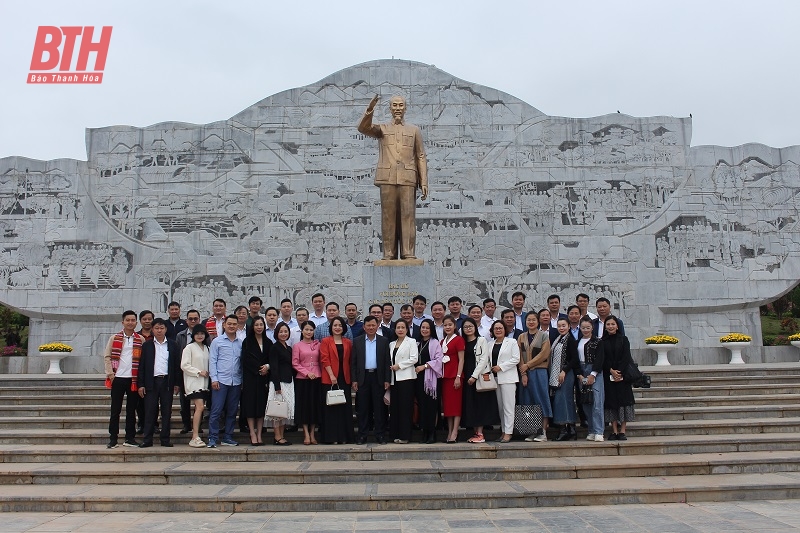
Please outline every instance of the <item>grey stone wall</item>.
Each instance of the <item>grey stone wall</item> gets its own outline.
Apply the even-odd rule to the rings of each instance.
[[[428,301],[458,294],[471,303],[490,296],[506,307],[512,291],[526,291],[529,306],[543,307],[549,293],[560,293],[566,305],[580,292],[610,298],[634,346],[642,346],[643,337],[660,332],[678,335],[689,363],[695,348],[719,347],[718,337],[732,331],[745,332],[762,341],[757,306],[790,290],[798,279],[800,146],[778,149],[753,144],[733,148],[691,145],[691,119],[668,117],[633,117],[618,113],[592,118],[551,117],[506,93],[459,79],[432,66],[402,60],[379,60],[347,68],[311,85],[270,96],[229,119],[205,125],[166,122],[146,127],[116,126],[86,130],[88,160],[37,161],[20,157],[0,158],[0,301],[40,320],[32,324],[31,346],[56,339],[71,343],[85,358],[79,370],[96,371],[106,335],[117,329],[121,310],[150,308],[161,316],[172,298],[209,315],[213,298],[224,297],[234,307],[256,293],[271,305],[286,297],[303,304],[319,289],[338,302],[363,302],[364,267],[380,257],[378,193],[372,182],[377,144],[354,128],[373,94],[383,95],[375,121],[387,121],[386,104],[393,93],[408,99],[407,120],[422,128],[429,160],[431,197],[418,205],[418,255],[433,269],[435,288]]]

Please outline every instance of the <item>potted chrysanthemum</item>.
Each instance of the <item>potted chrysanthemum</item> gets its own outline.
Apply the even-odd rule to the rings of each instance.
[[[679,342],[679,338],[670,335],[658,334],[645,339],[646,344],[657,353],[657,359],[656,366],[669,366],[668,354],[669,350],[673,349]]]
[[[720,343],[726,348],[731,351],[731,358],[729,364],[743,364],[745,363],[742,357],[742,350],[751,344],[752,337],[748,335],[740,333],[730,333],[720,338]]]

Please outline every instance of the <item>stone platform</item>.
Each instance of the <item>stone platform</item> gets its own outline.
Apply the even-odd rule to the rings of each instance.
[[[637,391],[637,421],[628,425],[629,441],[596,443],[583,440],[568,442],[467,444],[464,430],[459,444],[302,446],[298,433],[289,434],[293,447],[248,447],[246,434],[236,434],[241,446],[194,450],[186,445],[188,438],[173,431],[174,447],[105,449],[108,397],[100,376],[5,376],[0,378],[0,511],[96,512],[154,512],[283,513],[346,512],[354,514],[384,510],[396,518],[411,510],[503,509],[529,513],[535,508],[581,505],[653,504],[788,499],[800,498],[800,414],[798,410],[800,363],[767,365],[643,368],[653,376],[653,388]],[[176,405],[172,427],[180,428]]]

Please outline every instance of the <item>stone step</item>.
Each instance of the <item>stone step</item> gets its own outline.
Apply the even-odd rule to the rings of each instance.
[[[720,385],[700,387],[664,387],[655,385],[648,389],[633,389],[634,397],[683,397],[706,396],[723,396],[760,395],[769,396],[787,394],[800,394],[800,382],[793,384],[774,384],[770,383],[741,385]]]
[[[779,452],[743,452],[727,454],[675,454],[666,458],[660,455],[644,456],[605,456],[600,460],[584,457],[527,458],[418,460],[370,461],[294,461],[274,462],[267,466],[244,462],[230,463],[226,461],[199,462],[123,463],[0,463],[0,485],[118,484],[123,479],[125,484],[170,485],[203,485],[207,484],[250,485],[384,483],[422,483],[610,478],[724,474],[800,472],[800,455],[793,451]]]
[[[800,404],[794,403],[789,405],[781,403],[780,405],[756,405],[752,404],[746,405],[695,406],[691,407],[686,406],[672,407],[658,407],[636,408],[636,420],[643,422],[655,421],[688,420],[702,421],[711,420],[729,419],[762,418],[766,417],[773,418],[800,417]]]
[[[800,405],[800,394],[783,394],[781,395],[752,395],[730,396],[706,396],[684,397],[636,397],[636,406],[637,414],[642,408],[661,407],[682,407],[727,406],[774,405]]]
[[[620,454],[638,454],[788,450],[800,450],[800,434],[787,424],[785,419],[778,419],[782,424],[769,427],[772,431],[762,431],[764,425],[743,426],[741,432],[725,431],[725,427],[710,426],[701,432],[697,425],[681,421],[671,422],[672,427],[655,428],[661,433],[652,436],[653,429],[642,423],[631,423],[627,433],[630,439],[623,442],[608,441],[595,443],[585,441],[586,429],[579,428],[577,441],[555,442],[556,430],[550,430],[548,443],[528,443],[516,436],[511,443],[500,445],[492,441],[500,435],[498,430],[487,431],[487,444],[471,444],[464,441],[471,435],[464,431],[459,432],[459,443],[448,445],[442,442],[430,445],[418,444],[419,434],[415,432],[415,440],[406,445],[376,445],[371,437],[366,445],[334,445],[302,446],[302,432],[287,432],[287,437],[294,445],[285,447],[271,445],[272,431],[265,430],[263,437],[266,447],[250,447],[248,434],[237,432],[233,436],[241,445],[237,447],[221,447],[214,451],[217,455],[222,454],[229,460],[262,461],[299,460],[317,461],[320,457],[351,457],[353,461],[379,457],[391,458],[428,459],[511,457],[559,457],[568,449],[570,456]],[[109,435],[103,430],[67,429],[55,432],[47,429],[0,430],[0,462],[21,461],[73,462],[102,461],[140,461],[185,460],[186,454],[196,454],[197,450],[188,447],[189,436],[172,431],[173,448],[161,448],[157,441],[153,448],[143,449],[123,447],[121,434],[119,449],[105,450]],[[200,454],[193,460],[204,460],[210,456]],[[202,436],[205,442],[208,436],[207,430]],[[675,434],[663,435],[671,429]]]
[[[58,386],[54,384],[49,384],[45,382],[40,382],[33,385],[0,385],[0,398],[4,398],[7,396],[19,396],[40,397],[44,398],[53,397],[71,398],[77,396],[105,394],[106,398],[110,398],[110,391],[103,386],[101,381],[100,385],[70,385]]]
[[[334,491],[329,484],[283,484],[277,491],[275,485],[234,485],[212,484],[188,485],[84,484],[0,486],[0,511],[99,512],[230,512],[314,511],[348,511],[559,506],[572,505],[595,505],[773,499],[786,499],[800,497],[800,474],[792,472],[759,474],[724,474],[614,478],[566,479],[412,483],[350,483],[337,485]]]
[[[800,375],[800,362],[785,362],[783,363],[749,363],[742,365],[730,365],[726,364],[714,365],[681,365],[659,366],[639,366],[640,370],[650,375],[654,379],[720,375],[731,376],[748,376],[752,377],[761,376]]]

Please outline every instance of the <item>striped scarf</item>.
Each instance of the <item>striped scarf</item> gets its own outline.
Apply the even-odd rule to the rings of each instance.
[[[559,337],[556,341],[552,348],[551,355],[549,379],[549,387],[559,388],[558,378],[565,361],[567,338],[568,333]]]
[[[135,393],[138,389],[137,383],[138,381],[138,370],[142,347],[144,339],[140,334],[134,332],[133,337],[132,360],[132,372],[131,391]],[[122,349],[125,341],[125,336],[123,332],[115,334],[112,342],[111,353],[111,364],[112,370],[115,374],[119,366]],[[106,379],[105,388],[111,388],[111,379]]]
[[[216,317],[212,316],[206,320],[205,325],[209,336],[209,340],[212,340],[218,336],[216,324]]]

